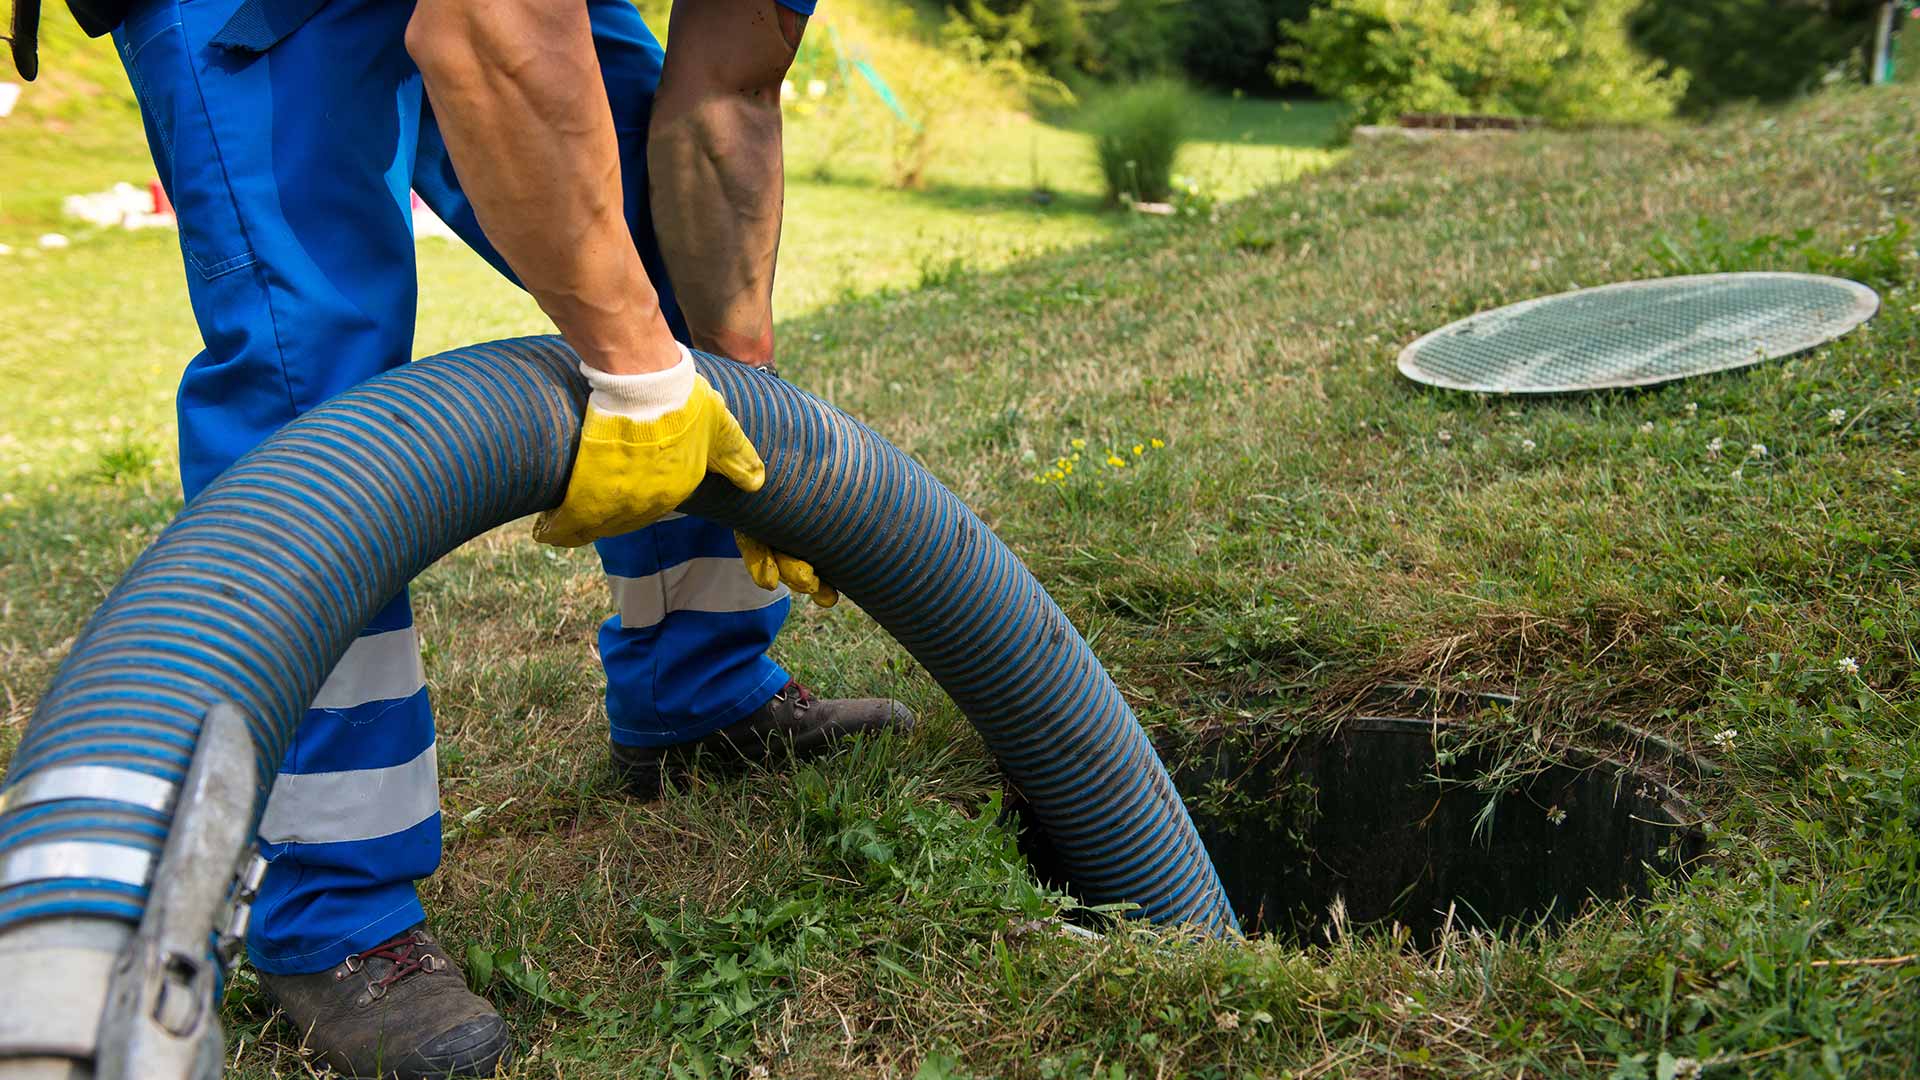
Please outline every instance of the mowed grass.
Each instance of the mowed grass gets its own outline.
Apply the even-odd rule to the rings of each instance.
[[[517,526],[480,538],[426,574],[415,590],[441,722],[447,862],[425,891],[436,926],[510,1015],[523,1050],[513,1075],[1012,1076],[1906,1076],[1920,1038],[1920,743],[1916,743],[1914,505],[1920,389],[1911,243],[1891,240],[1920,192],[1920,94],[1842,94],[1701,129],[1529,135],[1362,148],[1334,170],[1252,196],[1211,223],[1149,223],[991,271],[964,264],[919,287],[835,302],[782,324],[785,372],[899,442],[981,512],[1061,601],[1147,723],[1169,738],[1202,728],[1261,738],[1326,727],[1368,688],[1395,681],[1521,695],[1517,710],[1473,722],[1510,774],[1552,756],[1562,741],[1615,745],[1619,723],[1647,727],[1722,766],[1683,790],[1711,824],[1712,852],[1692,879],[1639,908],[1598,905],[1560,932],[1458,933],[1422,950],[1376,927],[1307,950],[1276,942],[1178,946],[1143,930],[1081,940],[1052,932],[1059,899],[1034,886],[993,820],[997,781],[980,745],[928,677],[856,608],[797,609],[777,655],[824,690],[899,695],[925,719],[910,737],[865,742],[817,765],[694,784],[653,805],[623,799],[605,773],[599,675],[588,646],[607,601],[590,558],[536,547]],[[177,506],[163,465],[100,457],[123,395],[135,439],[146,409],[192,341],[176,284],[139,288],[171,254],[162,238],[138,236],[62,277],[52,256],[0,270],[8,316],[9,452],[32,456],[0,518],[0,596],[10,745],[80,621]],[[1526,402],[1426,392],[1394,374],[1393,352],[1416,334],[1483,307],[1662,269],[1802,268],[1814,263],[1873,278],[1887,304],[1870,328],[1801,358],[1641,393]],[[522,317],[455,262],[431,264],[421,349],[514,330]],[[227,1004],[240,1076],[306,1075],[291,1033],[243,976]],[[1067,485],[1034,481],[1080,439],[1087,447]]]

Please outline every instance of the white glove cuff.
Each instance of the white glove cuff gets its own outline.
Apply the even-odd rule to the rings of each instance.
[[[685,346],[676,344],[681,354],[680,363],[661,371],[633,374],[614,374],[601,371],[582,362],[580,368],[592,391],[590,403],[602,413],[615,414],[640,422],[652,421],[685,405],[690,398],[696,376],[696,370],[691,354]]]

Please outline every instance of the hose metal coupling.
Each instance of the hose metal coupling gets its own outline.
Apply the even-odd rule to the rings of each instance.
[[[108,799],[173,813],[158,860],[138,850],[99,842],[23,848],[2,870],[9,877],[99,876],[147,888],[144,916],[129,936],[125,924],[96,918],[47,918],[0,936],[0,959],[23,976],[45,969],[47,983],[0,985],[0,999],[11,999],[0,1022],[0,1077],[49,1075],[44,1066],[54,1058],[69,1061],[68,1076],[108,1080],[215,1080],[221,1072],[224,1043],[217,1013],[219,991],[241,948],[266,864],[254,850],[256,752],[244,713],[228,703],[208,708],[189,769],[179,788],[148,775],[109,767],[80,767],[48,771],[6,792],[8,805],[68,799]]]

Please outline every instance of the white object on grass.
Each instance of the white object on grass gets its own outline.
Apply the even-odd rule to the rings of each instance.
[[[62,203],[63,214],[96,226],[135,229],[155,227],[176,227],[173,213],[155,213],[153,192],[122,181],[105,192],[67,196]]]
[[[0,82],[0,118],[7,117],[11,114],[21,95],[22,89],[20,84],[9,82]]]
[[[70,241],[65,235],[56,233],[48,233],[39,237],[38,243],[41,248],[50,249],[64,248],[69,246]]]

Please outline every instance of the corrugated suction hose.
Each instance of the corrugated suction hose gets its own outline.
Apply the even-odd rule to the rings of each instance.
[[[167,790],[184,776],[206,711],[220,701],[243,709],[257,747],[255,820],[297,721],[365,621],[415,575],[469,538],[560,501],[585,401],[574,355],[557,337],[480,344],[406,366],[342,395],[286,427],[208,487],[137,561],[85,628],[33,714],[0,795],[0,932],[49,916],[137,921],[170,820]],[[958,499],[899,450],[839,410],[763,371],[701,355],[698,366],[724,396],[768,464],[768,485],[752,496],[711,479],[683,509],[739,528],[812,563],[900,641],[923,664],[973,722],[1058,849],[1074,884],[1089,903],[1130,902],[1155,923],[1191,923],[1220,935],[1236,926],[1217,876],[1167,773],[1127,704],[1079,634],[1015,556]]]

